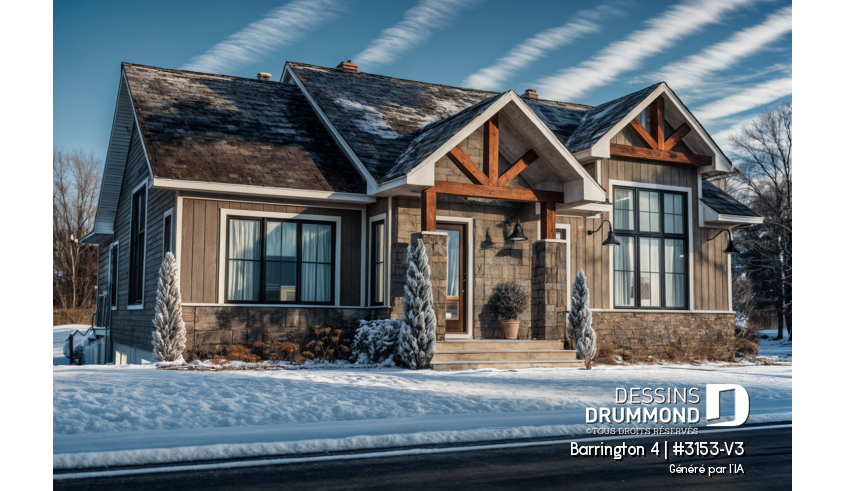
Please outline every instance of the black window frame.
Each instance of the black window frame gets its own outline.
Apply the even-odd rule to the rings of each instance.
[[[119,242],[114,242],[109,249],[109,274],[108,278],[109,292],[109,304],[112,309],[117,309],[117,293],[118,277],[119,255]]]
[[[127,302],[128,306],[144,305],[144,277],[147,216],[147,185],[143,184],[132,195],[130,225],[130,245],[128,297]]]
[[[632,237],[634,244],[634,306],[618,305],[615,293],[613,300],[613,309],[642,310],[690,310],[690,289],[689,284],[690,278],[691,256],[689,252],[689,219],[688,200],[689,192],[630,186],[613,186],[613,198],[615,203],[616,199],[615,194],[617,190],[628,190],[633,191],[633,230],[628,230],[617,227],[618,221],[614,211],[614,232],[621,237]],[[641,306],[640,255],[640,238],[655,238],[660,240],[659,254],[660,300],[660,306]],[[684,301],[683,306],[673,307],[666,307],[666,280],[665,261],[666,239],[683,240],[683,252],[685,256],[684,267]],[[659,224],[659,232],[646,232],[640,231],[639,193],[641,192],[659,192],[658,202]],[[666,233],[666,215],[664,209],[665,195],[677,195],[682,197],[683,234]],[[615,261],[611,273],[615,280],[616,266]]]
[[[175,254],[175,246],[173,242],[173,216],[172,212],[168,212],[163,216],[162,227],[163,227],[162,236],[163,247],[162,254],[162,261],[166,256],[167,251]]]
[[[336,253],[337,223],[332,221],[286,219],[280,218],[231,215],[227,217],[225,238],[224,274],[225,278],[224,287],[224,304],[255,304],[278,305],[335,305],[335,294],[337,260]],[[231,220],[260,221],[260,238],[259,296],[258,300],[232,300],[228,299],[229,265],[229,237]],[[294,301],[267,301],[266,296],[266,267],[267,263],[266,254],[267,222],[293,223],[297,224],[296,251],[296,276],[295,297]],[[302,258],[302,224],[330,225],[331,229],[331,268],[330,300],[325,302],[309,302],[301,301]]]
[[[386,301],[387,293],[386,266],[387,261],[386,244],[387,236],[386,219],[379,219],[371,222],[370,231],[370,243],[371,241],[370,253],[370,306],[384,306],[388,303]],[[383,264],[382,285],[382,299],[375,299],[376,277],[375,268],[376,270],[376,264]],[[377,226],[382,226],[382,241],[381,246],[383,253],[381,262],[377,263],[376,258],[377,250],[375,246],[375,230]]]

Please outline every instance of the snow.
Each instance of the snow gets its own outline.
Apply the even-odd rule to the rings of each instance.
[[[344,97],[335,98],[336,103],[342,106],[353,109],[360,118],[356,119],[355,124],[357,127],[376,136],[387,139],[395,139],[400,136],[391,126],[384,121],[381,114],[375,107],[362,104],[359,102],[350,100]]]
[[[758,354],[755,358],[757,360],[763,360],[771,362],[792,362],[792,342],[787,340],[790,334],[784,329],[784,339],[775,341],[774,339],[777,335],[777,329],[761,330],[758,333],[760,345],[760,350]]]
[[[599,366],[590,371],[573,369],[483,370],[460,372],[411,371],[393,368],[369,369],[342,367],[336,369],[225,371],[218,372],[159,370],[150,365],[88,366],[54,366],[53,414],[54,468],[65,468],[173,462],[236,457],[376,448],[393,446],[582,434],[586,431],[585,406],[613,406],[615,387],[702,387],[709,383],[735,383],[744,386],[752,398],[750,422],[791,421],[792,366],[701,366],[673,365]]]
[[[53,365],[69,365],[69,359],[64,355],[63,350],[65,343],[72,332],[76,330],[79,330],[83,332],[89,328],[89,325],[70,324],[70,325],[53,326]]]

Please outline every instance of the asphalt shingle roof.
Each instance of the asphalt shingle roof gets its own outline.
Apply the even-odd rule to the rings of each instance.
[[[702,195],[701,200],[719,214],[758,217],[759,215],[734,198],[730,195],[707,180],[702,180]]]
[[[278,82],[164,69],[124,63],[124,69],[153,173],[155,177],[355,193],[366,193],[366,181],[338,146],[301,91],[295,86]]]

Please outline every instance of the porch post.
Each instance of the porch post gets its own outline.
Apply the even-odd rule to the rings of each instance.
[[[547,340],[563,340],[566,304],[568,288],[566,281],[566,252],[567,244],[553,240],[539,240],[533,244],[531,281],[532,295],[532,338]]]
[[[446,325],[447,266],[447,234],[423,230],[423,232],[412,234],[411,240],[414,246],[419,239],[424,243],[431,273],[430,279],[432,287],[433,306],[437,322],[436,331],[436,341],[445,341]],[[437,230],[433,223],[431,228]]]
[[[555,223],[556,219],[556,203],[552,202],[541,202],[541,214],[540,218],[541,224],[541,239],[555,239],[556,237]]]
[[[421,192],[421,230],[424,232],[436,232],[436,193],[433,188],[427,188]]]

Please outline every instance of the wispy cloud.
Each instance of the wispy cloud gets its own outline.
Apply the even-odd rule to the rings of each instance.
[[[707,104],[693,111],[697,118],[704,123],[715,121],[722,118],[743,112],[774,101],[782,97],[792,94],[792,77],[787,77],[768,81],[758,85],[747,88],[735,94]]]
[[[702,1],[688,0],[671,7],[663,13],[645,22],[645,28],[632,33],[622,40],[611,43],[588,60],[573,68],[561,70],[557,74],[541,79],[536,85],[539,91],[547,97],[560,100],[572,100],[595,88],[610,83],[620,74],[638,68],[643,60],[659,53],[671,47],[678,41],[701,30],[706,26],[721,21],[727,13],[756,2],[759,0],[710,0]]]
[[[463,84],[469,87],[487,90],[501,89],[503,84],[516,72],[524,69],[533,62],[564,46],[572,43],[584,36],[598,32],[601,28],[596,21],[602,16],[606,17],[621,14],[620,10],[607,5],[602,5],[594,9],[579,12],[573,16],[572,20],[560,26],[546,30],[524,41],[510,50],[493,65],[482,69],[464,79]]]
[[[230,72],[242,66],[256,62],[269,53],[290,44],[302,37],[304,33],[332,19],[343,8],[342,3],[337,0],[296,0],[271,11],[262,19],[252,23],[202,54],[191,59],[182,69],[196,71],[217,73]]]
[[[402,21],[395,25],[382,31],[379,37],[370,43],[366,49],[354,57],[353,61],[360,65],[362,69],[368,69],[389,64],[406,51],[422,43],[430,37],[433,31],[447,27],[458,13],[462,9],[476,5],[477,0],[421,0],[417,5],[405,12]]]
[[[666,66],[657,72],[651,79],[666,80],[673,89],[683,89],[697,86],[703,82],[707,76],[731,67],[741,60],[763,49],[769,44],[776,41],[792,30],[792,6],[783,8],[772,14],[762,23],[737,32],[724,41],[708,47],[698,53]]]

